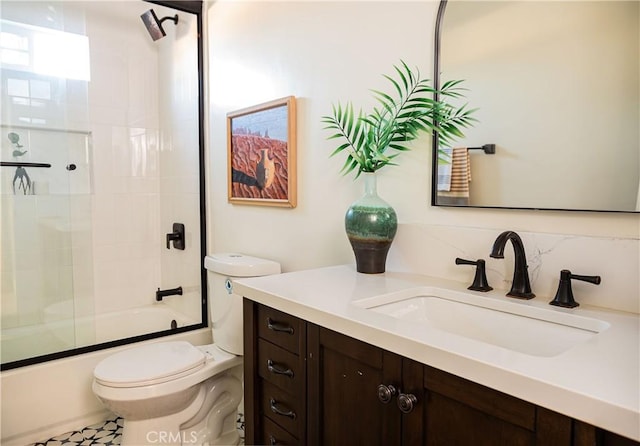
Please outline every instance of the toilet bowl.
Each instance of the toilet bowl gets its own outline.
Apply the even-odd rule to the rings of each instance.
[[[159,342],[133,347],[110,356],[99,363],[94,370],[93,391],[107,408],[124,419],[121,444],[138,446],[152,444],[175,445],[238,445],[240,438],[236,427],[237,409],[242,399],[242,297],[233,293],[233,277],[245,277],[280,273],[280,265],[272,261],[236,254],[218,254],[205,257],[205,266],[210,274],[210,310],[214,344],[196,347],[185,341]]]
[[[241,372],[242,358],[225,352],[214,345],[196,347],[184,341],[151,344],[126,350],[111,356],[99,363],[94,372],[93,391],[108,409],[124,418],[125,422],[121,444],[141,445],[158,443],[167,444],[204,444],[206,439],[216,440],[210,444],[238,444],[239,438],[236,428],[236,410],[242,398],[242,385],[238,377]],[[215,405],[217,408],[213,417],[207,418]]]

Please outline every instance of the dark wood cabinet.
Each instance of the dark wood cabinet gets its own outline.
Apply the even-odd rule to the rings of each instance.
[[[393,404],[384,404],[379,401],[376,388],[382,383],[397,384],[401,381],[402,357],[315,325],[308,324],[308,417],[315,422],[308,425],[308,445],[377,445],[384,446],[396,444],[401,432],[401,414]]]
[[[596,427],[580,421],[575,420],[574,425],[573,444],[576,446],[638,446],[639,443],[629,439]]]
[[[514,446],[537,445],[571,445],[572,419],[513,397],[425,365],[424,369],[422,398],[424,402],[424,435],[421,444],[428,445],[510,445]]]
[[[245,408],[246,444],[287,445],[306,445],[307,382],[306,359],[306,322],[287,314],[265,306],[255,304],[244,299],[244,346]]]
[[[632,446],[638,443],[560,414],[360,341],[245,299],[245,388],[246,444],[294,444],[316,446],[364,445],[519,446]]]

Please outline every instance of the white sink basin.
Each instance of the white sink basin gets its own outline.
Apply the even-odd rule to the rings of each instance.
[[[551,307],[547,309],[532,305],[527,301],[510,301],[473,294],[432,287],[422,287],[357,301],[354,305],[410,323],[417,323],[449,333],[529,355],[547,357],[555,356],[595,336],[609,327],[607,322],[577,315]]]

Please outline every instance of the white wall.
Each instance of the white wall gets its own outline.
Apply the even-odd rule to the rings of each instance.
[[[424,76],[432,77],[433,33],[438,1],[398,2],[277,2],[265,1],[243,2],[220,1],[207,3],[209,58],[209,140],[208,145],[209,251],[235,251],[272,258],[282,263],[285,272],[354,261],[343,227],[343,219],[347,206],[361,194],[362,184],[340,176],[338,172],[344,160],[340,158],[328,158],[336,143],[327,140],[320,117],[331,112],[331,102],[347,100],[366,107],[372,104],[368,88],[389,88],[381,73],[391,73],[391,66],[401,59],[419,68]],[[425,137],[414,144],[414,150],[399,157],[399,166],[385,168],[381,173],[378,186],[380,195],[395,206],[401,224],[426,224],[589,236],[640,239],[640,216],[635,214],[435,208],[430,206],[430,139]],[[225,115],[231,111],[288,95],[295,95],[298,100],[298,205],[295,210],[227,204],[227,165]],[[493,239],[488,236],[484,243],[490,249]],[[430,245],[414,247],[428,253]],[[635,262],[633,250],[625,255]],[[586,254],[597,258],[597,250]],[[638,284],[631,284],[636,291]]]

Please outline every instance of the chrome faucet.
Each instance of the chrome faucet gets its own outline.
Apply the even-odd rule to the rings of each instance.
[[[515,260],[514,273],[511,290],[506,294],[509,296],[524,299],[530,299],[536,296],[531,290],[525,251],[523,243],[519,235],[513,231],[505,231],[498,236],[495,241],[491,252],[490,257],[500,259],[504,259],[504,249],[508,240],[512,242],[515,255]]]

